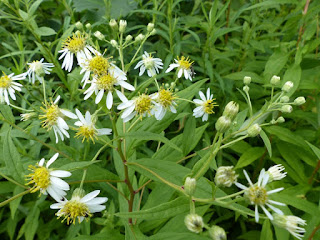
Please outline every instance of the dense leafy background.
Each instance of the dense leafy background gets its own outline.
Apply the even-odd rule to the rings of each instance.
[[[20,1],[9,1],[13,8],[18,6],[21,11],[15,12],[0,2],[0,70],[7,73],[14,72],[18,74],[25,71],[26,63],[44,56],[47,61],[55,63],[57,67],[48,81],[49,94],[57,90],[64,100],[63,107],[72,109],[76,106],[93,111],[95,106],[82,100],[82,94],[79,88],[80,76],[77,67],[70,75],[60,70],[56,52],[61,48],[61,40],[71,33],[77,21],[92,24],[92,32],[99,30],[111,40],[113,35],[108,25],[110,18],[126,19],[128,23],[127,32],[133,35],[142,32],[141,28],[151,22],[155,23],[157,34],[147,41],[143,50],[154,52],[164,61],[166,67],[178,55],[190,56],[195,63],[196,78],[193,86],[188,80],[177,86],[180,90],[189,87],[182,95],[191,98],[200,89],[211,88],[220,106],[213,117],[206,123],[193,119],[191,106],[182,103],[177,116],[169,115],[160,123],[150,118],[134,127],[136,131],[149,131],[150,135],[138,132],[133,136],[128,136],[129,161],[135,163],[129,168],[135,190],[144,185],[149,179],[153,180],[144,189],[139,207],[140,193],[136,194],[134,210],[143,209],[137,213],[127,214],[127,202],[109,185],[111,184],[127,194],[124,184],[102,181],[123,179],[118,154],[110,149],[105,150],[99,157],[100,162],[91,165],[87,162],[93,157],[101,145],[84,143],[71,137],[68,141],[56,144],[53,136],[40,128],[40,121],[20,122],[19,112],[1,104],[0,112],[12,124],[19,126],[12,129],[6,121],[1,121],[0,162],[0,172],[23,184],[27,166],[44,157],[48,158],[54,154],[53,147],[70,157],[61,156],[55,166],[73,170],[73,175],[68,181],[76,187],[82,175],[82,169],[88,167],[87,180],[101,180],[101,182],[87,184],[88,191],[101,188],[103,195],[108,197],[107,211],[80,225],[67,226],[55,218],[54,211],[49,209],[52,199],[29,194],[15,200],[0,209],[0,239],[143,239],[150,235],[151,240],[209,239],[206,235],[199,236],[187,231],[182,220],[189,210],[189,202],[140,166],[144,166],[179,186],[192,167],[207,152],[199,150],[209,145],[214,133],[214,123],[228,101],[233,100],[239,102],[241,111],[247,108],[244,99],[236,89],[243,86],[242,80],[244,76],[251,76],[253,82],[250,86],[254,111],[260,110],[269,94],[267,88],[271,75],[280,75],[283,82],[291,80],[295,85],[291,98],[305,96],[308,103],[294,109],[293,113],[283,115],[287,121],[281,125],[263,128],[272,145],[272,156],[270,156],[260,137],[241,142],[220,153],[216,159],[217,165],[237,165],[239,174],[244,166],[255,179],[261,168],[280,163],[285,166],[288,176],[282,183],[274,183],[275,187],[285,186],[286,190],[277,195],[277,200],[287,204],[286,214],[292,213],[307,220],[306,239],[320,239],[320,232],[315,230],[320,223],[319,180],[318,172],[320,153],[319,144],[320,108],[319,89],[320,64],[319,53],[319,19],[320,1],[312,1],[304,15],[306,1],[292,0],[240,0],[218,1],[187,0],[183,1],[100,0],[54,0]],[[230,210],[216,206],[197,205],[197,211],[209,225],[218,224],[228,232],[228,239],[277,239],[286,240],[291,238],[287,232],[272,226],[268,220],[262,226]],[[0,182],[0,200],[4,201],[12,196],[20,193],[24,189],[2,178]],[[23,96],[30,101],[40,100],[34,107],[39,107],[41,103],[40,85],[26,85]],[[200,181],[197,197],[210,197],[212,187],[205,181]],[[132,69],[129,73],[130,81],[141,83],[148,78],[137,78],[138,72]],[[100,43],[116,61],[118,56],[110,45]],[[99,120],[103,127],[111,127],[110,120],[106,117]],[[216,165],[204,176],[212,182]],[[163,75],[160,82],[167,83],[172,82],[171,76]],[[27,108],[25,100],[19,97],[16,104]],[[135,225],[130,228],[127,223],[128,216],[133,217]],[[129,60],[135,52],[127,51],[125,58]],[[204,78],[210,78],[206,83],[196,81]],[[185,156],[193,153],[194,157],[183,160]],[[156,153],[159,141],[164,143]],[[151,84],[149,90],[156,91]],[[46,142],[50,148],[38,141]]]

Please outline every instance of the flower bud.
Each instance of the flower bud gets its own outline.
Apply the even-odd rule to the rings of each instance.
[[[154,28],[154,24],[153,23],[149,23],[147,26],[147,30],[148,32],[152,32],[152,31]]]
[[[189,214],[185,217],[184,221],[187,228],[192,232],[198,233],[202,232],[204,224],[203,221],[202,217],[196,214]]]
[[[281,108],[281,112],[286,113],[291,113],[293,109],[291,105],[283,105]]]
[[[126,28],[127,24],[126,20],[120,20],[119,25],[119,31],[120,33],[124,33]]]
[[[175,88],[176,87],[176,83],[175,82],[171,82],[170,85],[171,88]]]
[[[81,34],[81,33],[78,29],[75,33],[75,35],[80,36]]]
[[[251,82],[251,77],[247,76],[246,75],[243,79],[243,81],[245,85],[249,85]]]
[[[96,31],[94,34],[94,36],[100,40],[102,40],[106,37],[99,31]]]
[[[85,196],[86,195],[85,192],[82,188],[77,188],[73,191],[72,196],[72,198],[76,197],[80,197],[81,198]]]
[[[305,103],[306,101],[304,97],[299,97],[295,99],[294,102],[295,105],[301,105]]]
[[[278,123],[284,123],[285,121],[285,119],[281,116],[275,121]]]
[[[261,126],[260,128],[259,124],[255,123],[257,124],[251,125],[253,126],[249,127],[248,132],[248,136],[251,137],[255,137],[260,134],[261,130]]]
[[[271,78],[270,83],[273,85],[275,85],[279,84],[280,80],[280,77],[275,75]]]
[[[135,39],[135,41],[139,42],[143,40],[145,37],[143,34],[139,34]]]
[[[115,19],[111,19],[109,22],[109,26],[113,29],[111,30],[118,30],[118,25]]]
[[[196,187],[196,179],[188,177],[187,177],[185,181],[184,188],[185,192],[189,195],[192,196],[194,194]]]
[[[243,87],[243,91],[245,92],[249,92],[250,89],[247,85]]]
[[[235,118],[238,113],[239,109],[239,104],[233,101],[230,101],[226,106],[223,113],[223,116],[229,117],[232,121]]]
[[[290,99],[289,98],[288,96],[284,96],[280,98],[280,102],[283,103],[288,103]]]
[[[175,92],[178,92],[180,90],[177,88],[175,88]]]
[[[84,26],[89,30],[90,30],[92,26],[90,25],[92,24],[88,23]]]
[[[125,42],[129,42],[133,39],[132,35],[127,35],[126,39],[125,37]]]
[[[278,122],[274,119],[273,118],[270,122],[270,124],[276,124]]]
[[[219,117],[215,125],[215,127],[218,132],[223,133],[227,131],[231,124],[231,119],[225,116],[220,116],[222,117]]]
[[[224,187],[231,187],[233,183],[235,183],[237,180],[238,176],[234,170],[233,171],[233,166],[222,166],[218,168],[215,177],[215,183],[217,186]]]
[[[20,114],[21,118],[21,121],[26,121],[31,119],[37,115],[35,112],[28,112],[30,113]]]
[[[283,85],[282,90],[282,91],[287,92],[289,92],[294,85],[293,82],[289,81],[288,81]]]
[[[79,30],[83,30],[83,25],[79,20],[75,25],[75,27]]]
[[[266,173],[269,174],[269,178],[268,182],[270,182],[283,179],[286,175],[288,173],[284,172],[282,172],[286,169],[280,164],[276,165],[275,165],[271,167],[270,167]]]
[[[304,236],[304,234],[306,231],[302,226],[306,225],[306,221],[298,217],[291,215],[286,216],[288,215],[277,214],[277,213],[273,215],[273,219],[272,223],[277,226],[281,228],[283,228],[290,232],[292,235],[299,239],[302,239]]]
[[[156,33],[156,29],[153,29],[150,33],[150,35],[155,35]]]
[[[119,47],[118,46],[118,44],[116,40],[112,39],[110,42],[111,45],[115,48]]]
[[[170,87],[169,83],[166,83],[165,86],[165,88],[169,88]]]
[[[226,233],[224,229],[216,225],[213,225],[209,230],[209,234],[212,240],[226,240],[227,238]]]

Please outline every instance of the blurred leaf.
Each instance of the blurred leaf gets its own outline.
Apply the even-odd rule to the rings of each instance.
[[[240,168],[242,168],[250,164],[254,161],[261,157],[264,153],[265,152],[264,148],[258,147],[252,147],[242,154],[237,163],[235,167],[235,169]]]
[[[35,31],[38,35],[43,36],[48,36],[55,35],[56,33],[54,29],[47,27],[39,27],[41,28],[37,28]]]

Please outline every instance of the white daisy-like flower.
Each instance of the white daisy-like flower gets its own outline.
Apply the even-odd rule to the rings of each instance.
[[[284,178],[284,176],[285,178],[287,174],[286,172],[282,172],[286,169],[280,164],[276,165],[275,165],[269,168],[266,173],[269,174],[269,182],[274,181],[280,180]]]
[[[141,76],[147,69],[147,73],[149,77],[153,77],[154,75],[159,74],[159,69],[160,69],[164,68],[162,66],[163,64],[161,59],[159,58],[153,58],[151,54],[150,54],[145,51],[143,55],[142,56],[142,60],[138,62],[134,69],[140,68],[139,76]]]
[[[192,67],[193,61],[190,60],[188,56],[186,59],[183,55],[181,58],[177,57],[178,58],[173,60],[177,63],[174,63],[170,64],[168,70],[167,68],[166,73],[170,72],[171,71],[175,68],[179,69],[178,70],[178,78],[179,78],[184,74],[185,79],[189,79],[191,82],[194,74],[195,74]]]
[[[50,206],[51,209],[60,209],[56,214],[58,218],[62,217],[63,218],[62,222],[67,219],[67,224],[74,223],[75,225],[77,218],[80,224],[84,219],[88,217],[92,217],[93,212],[94,213],[103,211],[106,207],[100,204],[107,202],[108,198],[106,197],[96,197],[100,192],[100,190],[96,190],[87,194],[87,195],[83,196],[84,191],[80,189],[76,189],[73,194],[71,200],[67,200],[61,201]]]
[[[85,36],[80,34],[73,34],[73,36],[72,37],[68,37],[63,43],[63,49],[58,52],[62,53],[62,54],[59,58],[59,60],[64,58],[63,63],[61,67],[67,71],[70,72],[72,68],[73,64],[73,58],[75,54],[78,62],[78,63],[91,56],[91,53],[95,53],[96,51],[93,47],[87,44]]]
[[[59,95],[54,102],[48,103],[45,106],[45,108],[41,107],[41,109],[44,113],[43,115],[39,115],[39,119],[44,119],[42,122],[42,127],[47,129],[50,130],[53,128],[57,144],[59,140],[58,136],[60,137],[63,142],[64,140],[64,136],[68,138],[70,137],[68,132],[69,128],[69,127],[63,118],[65,116],[66,116],[73,119],[77,119],[77,116],[69,111],[68,110],[60,109],[57,104],[60,99]]]
[[[213,94],[210,94],[210,90],[208,87],[207,92],[207,96],[201,91],[199,91],[199,95],[201,99],[195,99],[192,101],[198,105],[193,111],[193,116],[195,116],[197,118],[202,117],[202,121],[207,121],[208,119],[209,114],[213,114],[214,112],[213,110],[215,106],[218,106],[214,100],[216,99],[214,97],[213,99]]]
[[[299,226],[299,225],[304,226],[306,225],[306,221],[298,217],[290,215],[287,216],[285,215],[274,214],[274,218],[273,223],[277,226],[285,229],[291,233],[296,238],[301,240],[304,236],[304,234],[306,231],[304,228]]]
[[[17,82],[14,81],[19,80],[25,79],[25,75],[23,74],[18,75],[14,76],[14,73],[7,75],[3,72],[3,76],[0,77],[0,103],[6,102],[8,105],[10,104],[9,97],[10,96],[12,100],[16,100],[15,91],[21,91],[21,84]]]
[[[43,58],[39,61],[34,61],[31,63],[26,63],[29,65],[29,69],[28,70],[25,74],[26,77],[27,75],[30,83],[34,84],[36,79],[37,79],[42,83],[43,76],[46,74],[50,74],[51,71],[55,64],[42,62],[44,61],[44,58]]]
[[[244,190],[245,190],[244,196],[249,200],[250,204],[255,205],[255,219],[257,223],[259,220],[259,216],[258,207],[260,206],[269,219],[272,220],[274,219],[272,215],[270,213],[265,206],[269,207],[272,210],[278,214],[283,215],[283,212],[279,209],[270,204],[272,204],[281,206],[285,206],[285,204],[275,201],[269,199],[269,195],[273,194],[274,193],[282,191],[285,188],[278,188],[273,190],[267,191],[266,186],[268,182],[270,175],[265,172],[265,169],[262,169],[259,176],[257,184],[253,184],[245,170],[243,170],[245,176],[249,184],[249,188],[237,182],[234,184],[238,187]]]
[[[122,102],[117,108],[119,110],[124,110],[121,116],[123,120],[123,122],[127,122],[137,115],[140,115],[141,118],[147,115],[151,116],[152,114],[151,109],[153,108],[151,96],[144,94],[139,95],[139,96],[132,99],[133,100],[129,100],[120,92],[117,94]]]
[[[124,88],[131,91],[134,91],[135,89],[132,85],[126,82],[127,79],[125,73],[117,67],[115,65],[111,64],[111,66],[110,66],[107,74],[100,76],[94,76],[92,82],[91,80],[91,85],[84,93],[85,95],[84,100],[88,99],[94,92],[96,95],[95,103],[98,104],[102,99],[105,92],[108,92],[106,100],[106,105],[108,109],[111,109],[113,104],[113,97],[112,92],[114,91],[114,87],[119,85]],[[120,97],[119,95],[120,91],[116,90],[117,95]]]
[[[82,142],[86,139],[89,141],[90,138],[94,143],[94,139],[97,139],[97,136],[105,135],[109,135],[112,133],[112,129],[107,128],[97,129],[95,126],[96,119],[87,111],[84,117],[78,109],[75,109],[76,113],[78,117],[79,121],[75,122],[75,125],[79,127],[77,134],[76,132],[76,137],[83,137]]]
[[[165,115],[168,109],[173,113],[177,113],[175,106],[178,104],[173,100],[176,98],[173,93],[172,91],[161,88],[158,92],[152,95],[151,96],[151,97],[154,101],[154,106],[151,111],[151,114],[154,115],[157,120],[161,120]]]
[[[56,153],[56,154],[52,156],[50,160],[49,160],[44,167],[45,160],[43,157],[36,166],[30,165],[28,169],[33,172],[25,176],[29,181],[27,185],[33,184],[35,185],[31,188],[31,192],[39,191],[45,195],[49,194],[51,196],[57,201],[61,201],[66,194],[65,190],[66,191],[70,189],[69,184],[60,178],[72,176],[70,172],[62,170],[54,170],[49,168],[52,163],[58,158],[59,154],[60,153]]]

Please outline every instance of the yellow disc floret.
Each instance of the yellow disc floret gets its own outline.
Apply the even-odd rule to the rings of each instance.
[[[47,189],[50,184],[50,173],[48,169],[44,167],[38,166],[34,166],[30,165],[28,169],[33,172],[27,175],[26,176],[28,181],[27,185],[31,184],[35,184],[34,185],[31,189],[31,192],[35,192],[39,190],[43,190]]]
[[[3,88],[8,89],[11,85],[12,81],[10,77],[8,77],[4,72],[3,74],[5,75],[1,76],[0,81],[0,88]]]
[[[75,224],[77,217],[80,224],[81,220],[81,218],[84,217],[91,217],[92,215],[89,210],[88,206],[84,203],[80,202],[80,199],[76,198],[76,199],[71,200],[66,203],[61,210],[57,213],[59,219],[61,216],[65,216],[64,217],[62,221],[67,220],[67,224],[73,223],[74,224]]]
[[[256,186],[253,186],[249,187],[246,193],[246,195],[251,203],[257,205],[263,205],[267,202],[268,198],[267,190],[263,187]]]
[[[73,36],[71,37],[69,37],[63,42],[64,48],[68,48],[69,51],[73,53],[76,53],[80,51],[84,50],[84,49],[86,45],[86,39],[84,35],[78,34],[73,34]]]
[[[203,104],[203,108],[205,113],[210,114],[214,113],[213,109],[214,109],[215,106],[217,106],[215,102],[214,101],[215,99],[210,100],[210,99],[206,101]]]
[[[103,89],[107,91],[109,91],[113,90],[114,86],[114,85],[117,81],[117,80],[112,74],[108,73],[108,74],[102,76],[98,78],[97,79],[96,83],[99,90]]]
[[[99,76],[106,74],[107,74],[108,69],[110,65],[108,60],[105,58],[101,56],[96,56],[89,60],[89,67],[90,71],[91,71],[95,74]]]
[[[135,107],[135,110],[141,115],[145,113],[150,112],[150,111],[152,107],[152,101],[151,97],[145,94],[141,94],[138,98],[137,96]]]
[[[58,118],[59,116],[60,118],[61,114],[59,107],[56,104],[52,103],[51,105],[47,105],[46,108],[40,108],[44,113],[44,114],[39,116],[39,119],[44,119],[42,122],[42,127],[45,128],[51,129],[53,125],[55,125]]]
[[[190,60],[188,56],[186,59],[183,55],[181,58],[177,57],[178,59],[178,63],[180,66],[180,68],[188,70],[189,69],[190,69],[193,63],[194,62]]]
[[[172,103],[175,98],[173,94],[170,90],[162,89],[160,89],[159,94],[159,98],[158,96],[159,102],[162,106],[166,108],[172,105]]]
[[[97,135],[96,131],[93,126],[83,125],[84,126],[80,126],[77,133],[76,132],[76,137],[83,137],[82,141],[83,143],[86,138],[87,140],[88,142],[90,138],[94,143],[94,139],[98,137],[95,135]]]

